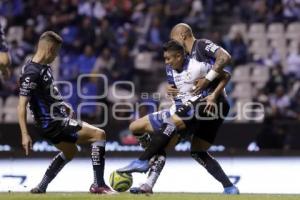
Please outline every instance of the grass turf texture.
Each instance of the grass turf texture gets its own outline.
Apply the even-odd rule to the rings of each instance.
[[[300,200],[300,195],[282,195],[260,194],[244,194],[236,196],[232,196],[217,194],[190,193],[157,193],[148,196],[144,195],[134,195],[127,193],[121,193],[114,195],[99,195],[84,193],[53,193],[41,194],[41,195],[25,193],[11,192],[13,193],[0,193],[0,199],[7,200],[94,200],[98,199],[105,200]]]

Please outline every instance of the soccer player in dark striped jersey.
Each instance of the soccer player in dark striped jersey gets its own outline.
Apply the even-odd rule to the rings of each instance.
[[[112,191],[105,183],[103,177],[105,161],[104,157],[105,151],[105,144],[106,136],[104,131],[87,123],[74,120],[71,116],[73,112],[72,108],[63,101],[58,89],[55,85],[50,64],[57,56],[62,43],[62,38],[54,32],[50,31],[46,31],[40,36],[36,51],[31,61],[27,62],[23,67],[20,79],[20,88],[18,110],[19,125],[21,129],[22,144],[27,156],[32,145],[32,141],[27,128],[26,117],[26,109],[28,102],[37,126],[40,130],[39,132],[42,137],[52,143],[52,144],[61,151],[56,155],[46,171],[41,181],[36,187],[31,190],[31,193],[45,193],[48,185],[56,176],[59,172],[74,156],[78,150],[75,144],[91,144],[91,156],[94,174],[94,181],[90,188],[90,193],[99,193],[103,194],[112,193]]]
[[[8,51],[8,46],[5,37],[3,28],[0,24],[0,71],[4,78],[6,79],[8,78],[10,73],[9,71],[10,61],[10,57]]]

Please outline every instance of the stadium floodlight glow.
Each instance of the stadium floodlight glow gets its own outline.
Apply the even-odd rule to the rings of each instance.
[[[52,86],[51,84],[50,93],[51,97],[55,98],[56,99],[61,99],[59,98],[68,99],[73,95],[73,86],[71,82],[67,81],[55,81],[54,81]],[[55,90],[57,90],[58,85],[66,85],[69,91],[70,92],[66,95],[61,95],[61,92],[59,95],[55,94]]]
[[[77,93],[79,98],[86,99],[99,99],[106,98],[108,93],[108,79],[106,75],[100,74],[81,74],[78,76],[77,83]],[[103,94],[97,95],[86,95],[82,93],[82,79],[84,79],[85,78],[102,78],[103,80],[103,87],[104,89]]]
[[[133,82],[129,81],[117,81],[113,83],[112,88],[112,93],[113,97],[114,97],[118,99],[130,99],[134,98],[135,94],[135,86]],[[117,88],[118,85],[126,85],[130,86],[131,90],[130,88],[129,93],[128,95],[121,94],[123,95],[118,95]]]
[[[104,119],[102,123],[98,124],[91,124],[91,125],[99,128],[101,127],[105,127],[107,125],[108,121],[108,108],[106,104],[101,102],[83,102],[82,104],[81,102],[77,108],[77,120],[80,122],[82,122],[81,117],[81,111],[83,107],[88,106],[95,106],[99,108],[104,108],[101,111],[102,116],[103,116],[102,118]]]

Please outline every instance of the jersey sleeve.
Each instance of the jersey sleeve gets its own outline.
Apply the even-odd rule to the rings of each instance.
[[[20,84],[19,95],[22,96],[32,96],[32,94],[36,89],[38,84],[39,74],[37,73],[29,73],[25,74],[22,74],[20,78]]]
[[[167,80],[168,84],[172,85],[176,85],[175,84],[173,76],[172,67],[168,66],[166,66],[166,72]]]
[[[206,39],[202,39],[198,41],[196,49],[197,54],[198,58],[200,55],[204,56],[209,59],[210,58],[215,58],[215,55],[216,51],[221,47],[211,41]]]

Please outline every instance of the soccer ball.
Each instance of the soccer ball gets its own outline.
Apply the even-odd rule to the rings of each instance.
[[[124,192],[128,190],[132,185],[133,179],[132,180],[132,175],[129,173],[120,173],[116,171],[114,171],[110,174],[109,183],[110,181],[110,186],[116,191],[120,192]]]

